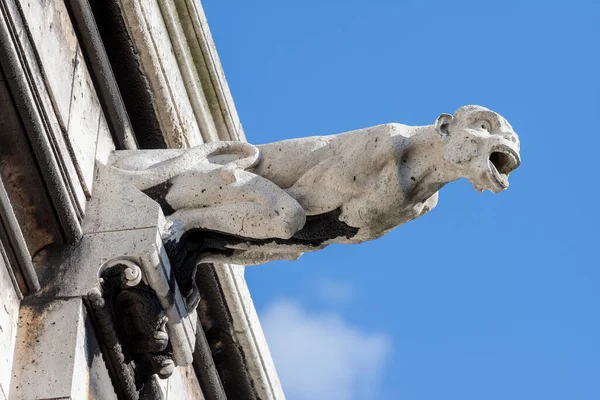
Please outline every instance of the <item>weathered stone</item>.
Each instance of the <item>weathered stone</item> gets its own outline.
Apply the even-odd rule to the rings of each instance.
[[[165,400],[204,400],[205,398],[203,395],[197,379],[193,369],[190,365],[186,367],[177,367],[167,383],[166,394]]]
[[[129,260],[116,260],[101,271],[101,283],[102,293],[98,290],[93,290],[86,296],[87,304],[101,335],[103,351],[111,366],[112,377],[118,392],[124,397],[136,399],[155,396],[158,389],[155,378],[167,379],[173,372],[175,365],[172,359],[172,349],[166,327],[167,319],[166,312],[152,288],[142,281],[143,274],[139,266]]]
[[[53,209],[52,201],[45,191],[40,189],[44,187],[43,175],[39,169],[35,155],[32,150],[20,118],[19,112],[12,100],[10,92],[6,82],[0,82],[0,177],[11,201],[11,207],[15,214],[27,243],[29,254],[34,255],[41,249],[52,243],[61,243],[63,239],[58,221]]]
[[[17,324],[19,312],[19,305],[20,301],[8,269],[9,267],[4,257],[4,250],[0,243],[0,366],[2,366],[2,371],[12,371],[13,355],[17,334]],[[9,394],[11,375],[7,373],[0,373],[0,395],[2,399],[7,399]]]
[[[75,67],[77,46],[77,38],[72,25],[64,1],[20,0],[21,8],[30,31],[41,62],[50,92],[62,126],[66,128],[71,104],[71,91]]]
[[[70,96],[72,80],[67,82],[67,79],[51,82],[45,73],[45,69],[57,67],[57,64],[50,64],[39,61],[37,46],[45,46],[38,41],[44,38],[44,26],[37,26],[32,29],[31,24],[43,24],[47,21],[41,17],[38,1],[8,0],[3,3],[7,6],[8,15],[15,27],[16,35],[14,45],[18,48],[24,59],[23,68],[29,71],[28,76],[32,79],[31,83],[34,88],[35,96],[42,107],[48,135],[55,147],[56,155],[60,160],[63,170],[65,180],[69,183],[77,204],[72,206],[85,209],[86,196],[77,173],[75,162],[72,158],[63,132],[66,128],[68,114],[61,116],[61,110],[53,96],[55,92],[61,90],[61,95]],[[34,10],[23,11],[23,15],[27,18],[24,22],[19,8],[23,7],[38,7]],[[68,50],[73,43],[70,39],[65,41]],[[63,77],[72,76],[72,69],[61,76]],[[60,27],[69,32],[69,26]],[[56,7],[63,9],[63,5],[59,3]],[[60,84],[68,84],[68,86],[60,88]],[[29,101],[35,101],[32,96]],[[69,38],[68,32],[65,36]],[[31,31],[32,35],[27,34]]]
[[[189,365],[192,361],[192,354],[195,343],[195,321],[191,320],[184,301],[180,294],[173,285],[170,265],[166,255],[162,249],[162,243],[156,227],[127,231],[107,232],[85,235],[78,245],[70,251],[68,259],[64,261],[56,271],[54,280],[41,292],[41,296],[69,297],[86,295],[98,286],[99,273],[105,264],[124,258],[133,261],[142,268],[145,280],[156,293],[162,306],[166,311],[168,319],[167,327],[174,352],[174,359],[177,365]]]
[[[19,320],[17,341],[9,399],[52,399],[57,398],[72,399],[95,398],[109,399],[116,398],[112,389],[108,375],[104,366],[94,338],[88,337],[91,332],[86,332],[85,310],[81,298],[30,301],[22,305]],[[90,394],[91,387],[97,388],[97,392]]]
[[[177,365],[189,365],[192,361],[192,355],[195,344],[195,335],[196,323],[193,310],[187,311],[186,304],[173,278],[173,273],[161,240],[159,228],[166,223],[157,204],[138,190],[106,174],[106,167],[99,166],[95,183],[94,196],[88,205],[83,238],[78,244],[65,250],[64,259],[54,260],[59,267],[54,270],[52,279],[42,291],[41,296],[67,297],[84,296],[98,287],[101,270],[124,260],[135,263],[141,268],[145,283],[153,289],[168,317],[167,327],[170,341],[173,347],[173,359]]]
[[[95,159],[102,164],[106,164],[109,158],[111,153],[115,150],[115,147],[106,119],[101,112],[100,117],[98,129],[98,139]]]
[[[197,69],[203,91],[210,109],[206,111],[211,114],[220,140],[235,140],[246,141],[242,126],[215,46],[201,2],[193,0],[179,0],[174,2],[177,9],[178,21],[170,21],[168,14],[164,17],[167,25],[179,25],[183,31],[189,51]],[[195,146],[200,143],[191,143]]]
[[[468,179],[478,191],[500,192],[508,187],[508,175],[520,165],[518,137],[508,122],[495,112],[479,106],[464,106],[453,115],[442,114],[433,125],[411,127],[399,124],[386,124],[336,135],[287,140],[257,147],[237,142],[210,143],[187,150],[136,150],[116,153],[111,162],[114,173],[150,196],[161,205],[171,224],[170,231],[165,232],[165,239],[181,243],[183,265],[194,266],[199,257],[201,262],[228,262],[250,265],[281,259],[297,259],[303,252],[318,250],[332,243],[359,243],[378,238],[397,226],[424,215],[437,205],[439,188],[462,177]]]
[[[101,110],[99,102],[97,98],[93,84],[80,49],[78,48],[76,53],[75,64],[75,69],[72,90],[72,101],[69,116],[67,131],[69,140],[77,166],[81,181],[87,195],[91,197],[96,152],[97,146],[97,140]]]
[[[196,143],[203,140],[187,93],[183,78],[180,71],[158,3],[155,1],[119,0],[124,19],[130,35],[137,46],[136,50],[139,56],[141,69],[147,78],[155,99],[155,109],[168,147],[174,148],[189,147],[190,143]]]
[[[105,361],[103,356],[93,327],[87,315],[86,320],[85,352],[82,353],[85,355],[89,379],[89,386],[81,386],[88,389],[87,393],[83,392],[81,398],[93,400],[111,400],[117,398],[109,377]],[[79,379],[85,382],[85,377],[78,378],[76,374],[75,379]]]
[[[212,116],[196,66],[186,35],[193,27],[189,17],[187,5],[181,1],[174,2],[170,1],[159,0],[158,3],[161,9],[163,19],[168,30],[171,42],[174,52],[193,111],[199,126],[203,142],[211,142],[219,140],[217,129]],[[189,140],[189,145],[196,144],[194,140]],[[184,25],[187,25],[186,29],[184,29]]]
[[[216,265],[214,269],[222,289],[223,296],[228,306],[231,316],[233,332],[236,340],[244,350],[245,362],[249,373],[253,378],[253,387],[259,398],[285,399],[282,386],[277,378],[276,367],[273,361],[256,311],[244,277],[244,267],[239,265]]]

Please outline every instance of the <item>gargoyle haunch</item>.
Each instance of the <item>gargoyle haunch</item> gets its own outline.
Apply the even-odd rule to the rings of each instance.
[[[479,106],[463,106],[452,115],[441,114],[433,125],[413,126],[391,123],[335,135],[293,139],[257,146],[241,142],[214,142],[187,149],[116,151],[109,163],[114,171],[160,204],[170,224],[165,239],[196,242],[197,262],[225,262],[252,265],[280,259],[295,259],[304,252],[320,249],[331,243],[358,243],[378,238],[397,226],[428,213],[437,203],[439,189],[449,182],[466,177],[478,191],[500,192],[508,188],[508,175],[520,165],[519,138],[509,123],[499,114]]]

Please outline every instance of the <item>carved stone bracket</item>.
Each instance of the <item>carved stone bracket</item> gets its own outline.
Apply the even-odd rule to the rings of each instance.
[[[166,327],[168,318],[153,289],[143,281],[143,273],[139,266],[128,260],[113,260],[102,269],[100,281],[102,291],[95,289],[88,294],[87,301],[97,327],[107,362],[111,367],[115,387],[119,388],[123,397],[130,399],[154,399],[161,398],[160,389],[157,384],[155,376],[162,379],[168,378],[173,372],[175,365],[172,359],[172,349]]]
[[[104,350],[105,357],[120,377],[115,383],[115,390],[120,391],[125,398],[158,398],[154,395],[147,397],[145,393],[159,393],[159,377],[167,377],[175,366],[186,366],[192,364],[196,338],[197,316],[195,310],[188,311],[161,238],[166,221],[157,203],[129,184],[121,184],[99,164],[94,183],[95,192],[87,207],[87,213],[82,225],[84,234],[80,241],[58,254],[53,262],[57,267],[40,292],[40,296],[51,295],[55,297],[85,297],[88,309],[94,317],[95,329]]]

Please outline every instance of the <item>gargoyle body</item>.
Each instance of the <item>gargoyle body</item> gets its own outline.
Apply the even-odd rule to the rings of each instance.
[[[433,125],[413,126],[391,123],[335,135],[294,139],[257,146],[239,142],[215,142],[184,150],[137,150],[116,152],[110,163],[115,172],[158,202],[171,224],[165,239],[174,241],[185,240],[196,245],[189,247],[198,252],[199,262],[226,262],[250,265],[281,259],[295,259],[304,252],[317,250],[331,243],[358,243],[378,238],[397,226],[427,213],[437,204],[439,188],[462,177],[468,179],[478,191],[500,192],[508,187],[508,175],[520,165],[518,137],[508,122],[495,112],[479,106],[464,106],[453,115],[441,114]]]

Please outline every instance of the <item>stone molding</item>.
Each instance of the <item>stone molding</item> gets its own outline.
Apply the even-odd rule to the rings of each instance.
[[[81,166],[76,165],[75,158],[69,150],[70,143],[65,138],[69,115],[60,115],[58,104],[53,96],[59,88],[70,93],[72,81],[65,87],[57,87],[59,81],[52,80],[42,68],[34,36],[28,26],[36,23],[26,18],[35,18],[31,15],[24,15],[22,6],[14,0],[0,0],[0,46],[2,55],[0,62],[17,107],[23,118],[24,131],[35,146],[32,150],[41,170],[42,175],[48,186],[48,190],[62,228],[68,242],[76,241],[81,235],[81,221],[85,207],[86,191],[84,185]],[[57,1],[56,12],[66,14],[66,10],[61,11]],[[71,57],[76,58],[75,49]],[[45,9],[41,8],[36,12],[40,13]],[[40,24],[42,30],[45,24]]]
[[[156,1],[119,0],[123,18],[139,57],[140,67],[147,79],[154,98],[154,107],[168,148],[189,147],[191,143],[195,143],[203,140],[184,82],[159,6]]]
[[[21,230],[17,219],[12,208],[10,200],[0,177],[0,247],[8,265],[12,266],[9,271],[15,290],[18,290],[20,296],[31,294],[38,290],[40,286],[37,274],[32,264],[31,257],[25,239]]]
[[[194,96],[204,96],[209,108],[206,112],[202,109],[202,113],[210,112],[216,128],[218,140],[229,141],[235,140],[246,141],[245,137],[230,90],[223,71],[201,2],[193,0],[158,0],[163,12],[163,18],[168,29],[181,68],[186,69],[193,65],[198,76],[190,76],[195,85],[199,79],[201,86],[200,90],[188,90],[192,103],[205,104],[202,98],[193,99]],[[204,142],[214,141],[211,134],[205,136],[203,131]]]
[[[9,399],[79,399],[88,398],[92,392],[94,397],[109,400],[117,398],[110,382],[107,369],[101,355],[90,351],[98,346],[93,330],[89,326],[89,316],[85,308],[81,297],[55,299],[29,298],[22,302],[19,314],[18,330],[10,390]]]

